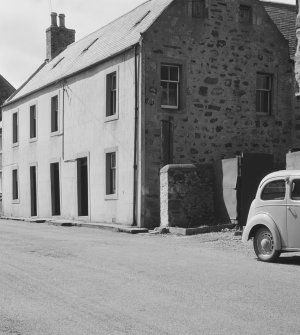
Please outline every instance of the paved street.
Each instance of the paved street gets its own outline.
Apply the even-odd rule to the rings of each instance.
[[[1,220],[0,225],[0,334],[33,335],[62,334],[66,335],[121,334],[251,334],[300,334],[299,308],[300,304],[300,255],[283,256],[279,264],[266,264],[256,261],[250,245],[243,245],[229,233],[217,233],[191,237],[181,237],[157,235],[131,235],[86,228],[65,228],[32,223],[5,221]]]

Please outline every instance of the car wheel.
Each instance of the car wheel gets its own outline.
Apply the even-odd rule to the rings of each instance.
[[[265,227],[261,227],[263,228],[259,228],[255,234],[253,242],[255,252],[259,260],[266,262],[273,262],[277,260],[280,255],[280,251],[276,250],[275,251],[274,243],[274,239],[273,235],[269,229]]]

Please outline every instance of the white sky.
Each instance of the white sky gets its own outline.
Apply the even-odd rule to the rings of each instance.
[[[66,14],[66,28],[76,29],[76,40],[78,40],[140,4],[146,0],[0,0],[0,41],[1,45],[0,52],[0,74],[4,76],[16,89],[36,70],[46,57],[46,45],[45,31],[50,25],[50,11]],[[272,0],[276,2],[295,4],[296,0]]]

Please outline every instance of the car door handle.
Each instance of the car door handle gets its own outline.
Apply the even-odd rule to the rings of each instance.
[[[297,213],[295,211],[294,212],[292,208],[288,207],[288,209],[294,217],[297,217]]]

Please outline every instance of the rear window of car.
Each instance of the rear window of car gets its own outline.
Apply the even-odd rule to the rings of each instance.
[[[291,199],[294,200],[300,200],[300,178],[299,180],[297,179],[298,180],[293,180],[291,188]]]
[[[277,180],[269,183],[265,186],[261,194],[261,199],[266,201],[273,200],[284,200],[285,198],[286,188],[286,184],[285,180]]]

